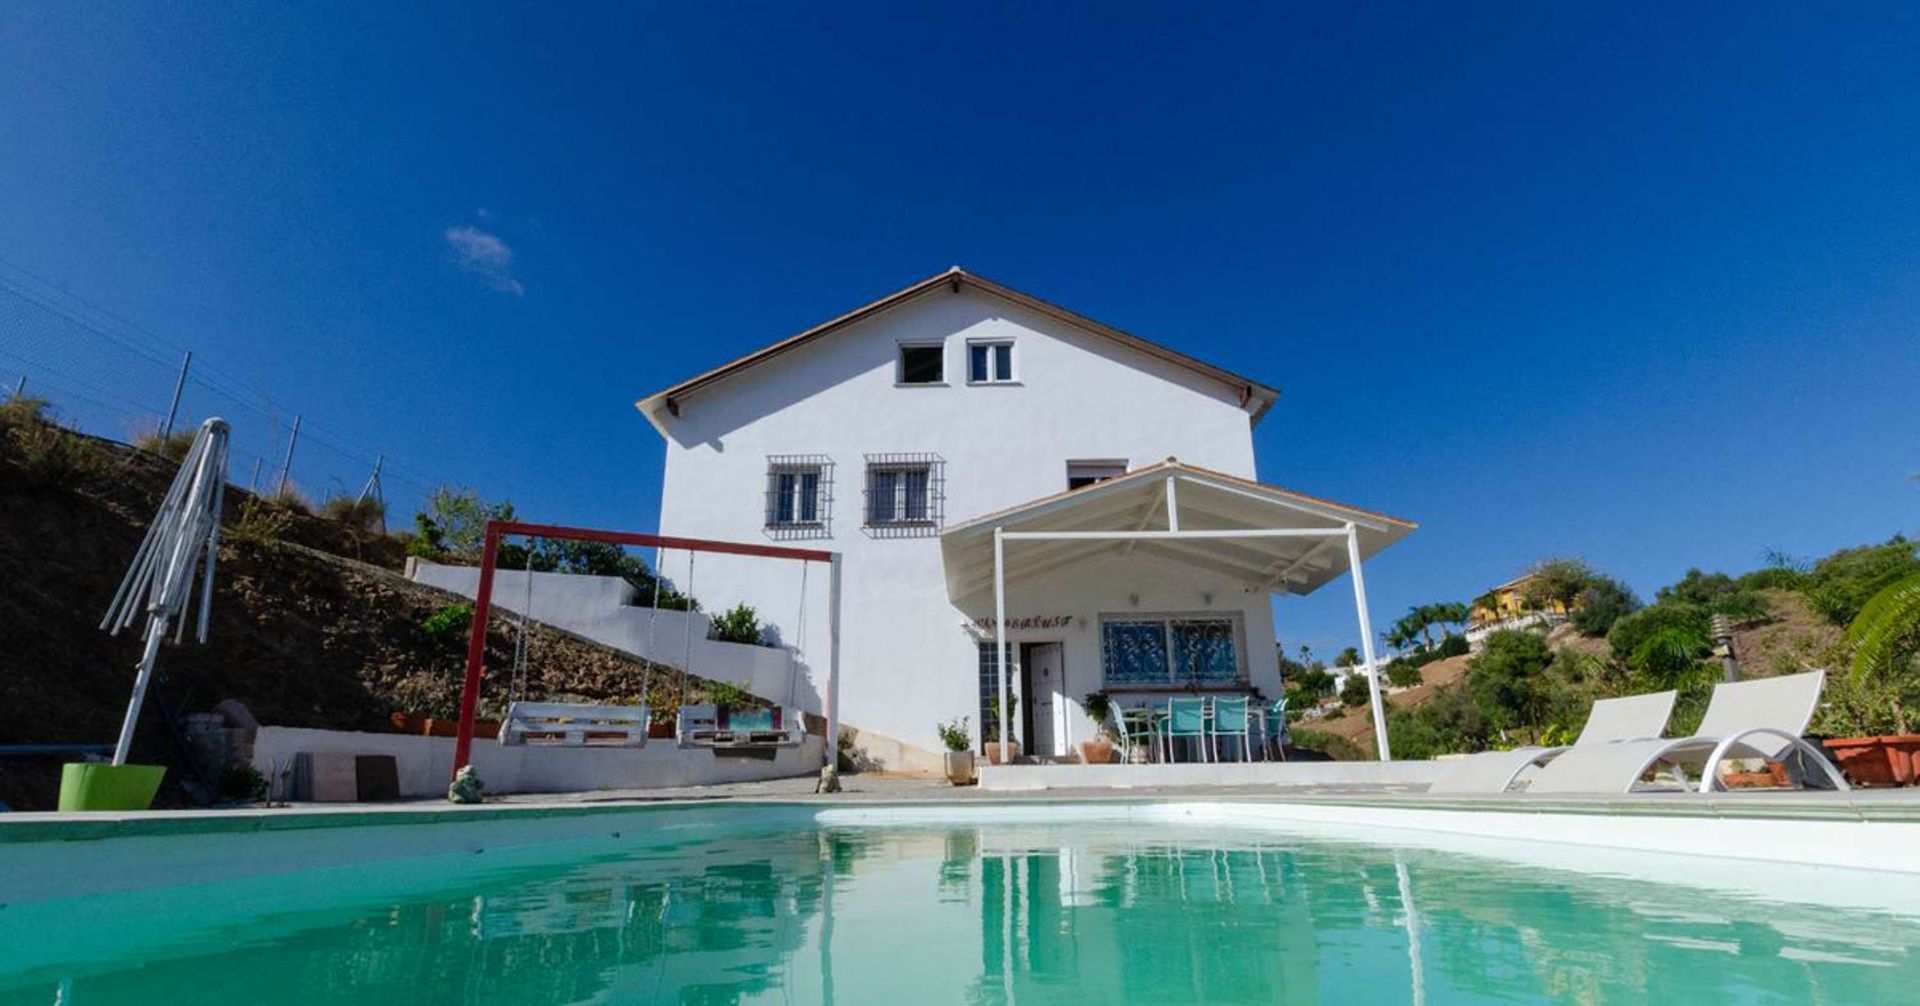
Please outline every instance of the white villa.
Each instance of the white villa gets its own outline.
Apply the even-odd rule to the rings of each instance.
[[[840,553],[843,582],[838,720],[868,757],[889,767],[918,771],[938,766],[937,723],[968,716],[977,743],[998,689],[1002,638],[1014,713],[1010,734],[1033,757],[1067,759],[1095,731],[1082,698],[1100,690],[1139,705],[1179,693],[1280,695],[1271,595],[1315,591],[1415,529],[1412,522],[1258,483],[1251,431],[1278,398],[1275,389],[956,268],[640,400],[639,409],[666,441],[661,534],[811,547]],[[667,552],[664,572],[714,611],[744,601],[801,652],[809,685],[799,696],[764,696],[823,713],[828,608],[817,571],[803,609],[798,565],[737,556]],[[1355,577],[1360,629],[1372,660],[1362,581]]]

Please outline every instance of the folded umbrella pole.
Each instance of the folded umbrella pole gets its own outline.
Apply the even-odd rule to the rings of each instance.
[[[204,644],[208,631],[218,543],[219,521],[227,478],[230,427],[224,419],[210,418],[202,424],[100,627],[115,636],[145,615],[145,642],[127,712],[114,750],[113,765],[125,765],[161,644],[172,630],[176,644],[183,639],[196,579],[201,581],[195,637]]]

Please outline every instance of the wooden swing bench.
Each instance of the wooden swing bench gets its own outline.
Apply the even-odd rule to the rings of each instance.
[[[676,736],[679,747],[724,749],[737,748],[794,747],[804,743],[806,735],[803,715],[796,710],[783,708],[723,708],[712,705],[682,705],[676,721]]]
[[[651,714],[647,705],[627,706],[516,701],[510,704],[498,736],[503,745],[538,744],[543,745],[641,748],[646,744]]]

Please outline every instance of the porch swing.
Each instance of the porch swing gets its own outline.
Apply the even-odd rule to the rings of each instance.
[[[644,748],[647,741],[651,714],[645,701],[650,685],[653,663],[647,660],[640,705],[614,705],[521,701],[518,696],[524,691],[530,652],[530,618],[534,574],[530,561],[524,572],[526,586],[515,645],[513,669],[509,681],[508,707],[498,737],[502,745]],[[658,579],[656,575],[654,602],[658,602]]]
[[[809,562],[802,562],[795,646],[788,648],[788,704],[762,709],[735,709],[713,705],[689,705],[684,702],[687,678],[693,674],[691,629],[693,620],[690,616],[685,624],[679,710],[676,719],[676,740],[682,749],[706,748],[719,752],[799,747],[806,739],[804,715],[798,710],[796,700],[799,672],[797,655],[804,651]],[[695,552],[689,552],[687,596],[693,596]]]

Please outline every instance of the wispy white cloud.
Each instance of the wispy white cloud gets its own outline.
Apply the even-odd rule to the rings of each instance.
[[[472,226],[448,227],[442,235],[460,267],[481,277],[495,291],[518,296],[524,296],[524,286],[512,275],[513,251],[499,236]]]

